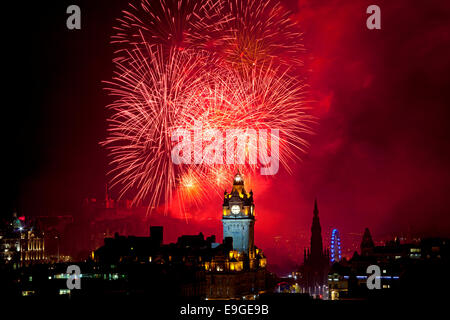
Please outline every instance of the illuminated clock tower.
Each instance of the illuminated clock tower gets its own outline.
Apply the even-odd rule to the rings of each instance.
[[[223,224],[223,237],[233,237],[233,248],[234,250],[248,254],[254,250],[254,225],[255,221],[253,197],[253,193],[251,190],[248,194],[244,188],[244,181],[239,171],[234,178],[231,193],[224,192],[223,212],[223,216],[222,220]]]

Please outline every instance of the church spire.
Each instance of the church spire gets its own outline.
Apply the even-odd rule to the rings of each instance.
[[[321,227],[319,218],[319,214],[317,202],[317,199],[315,199],[313,215],[313,220],[311,228],[311,256],[315,256],[318,257],[322,256],[323,252],[323,246],[321,232]]]
[[[323,249],[323,247],[319,217],[319,213],[317,199],[315,199],[314,204],[313,216],[311,230],[311,242],[310,249],[307,249],[306,258],[302,267],[303,279],[303,286],[309,294],[317,296],[318,295],[324,295],[323,287],[327,285],[328,281],[329,261],[329,251]]]

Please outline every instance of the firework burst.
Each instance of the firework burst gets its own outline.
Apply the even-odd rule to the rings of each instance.
[[[109,107],[113,114],[109,120],[108,138],[102,144],[110,151],[111,163],[115,168],[111,171],[113,177],[113,186],[119,183],[122,187],[122,195],[131,189],[135,193],[134,204],[138,203],[148,197],[149,204],[156,205],[161,198],[170,199],[173,188],[176,184],[176,173],[170,159],[170,152],[172,144],[169,132],[180,124],[180,117],[185,104],[195,87],[205,82],[204,78],[208,74],[213,63],[205,62],[206,56],[186,51],[181,52],[174,50],[166,56],[161,47],[147,46],[144,50],[136,49],[126,52],[127,56],[126,62],[116,62],[117,70],[112,81],[106,82],[108,93],[116,99]]]
[[[296,79],[289,76],[286,72],[280,75],[279,70],[271,65],[263,65],[250,69],[244,69],[245,73],[229,70],[219,75],[214,75],[214,81],[208,84],[204,84],[195,95],[190,96],[180,118],[185,122],[183,126],[188,128],[193,126],[194,121],[201,121],[204,130],[219,128],[223,131],[234,129],[246,130],[250,128],[258,132],[262,130],[281,129],[280,147],[283,151],[280,155],[280,161],[285,168],[289,169],[288,163],[290,159],[295,158],[295,150],[304,152],[309,143],[303,137],[311,133],[310,125],[313,121],[312,117],[306,113],[308,109],[304,104],[304,86]],[[240,169],[232,165],[231,170]],[[248,148],[258,148],[254,144]],[[273,141],[274,137],[270,136],[269,140]]]
[[[158,45],[167,52],[175,48],[179,50],[196,48],[217,38],[224,36],[223,30],[231,18],[223,13],[223,1],[206,0],[202,1],[192,0],[140,0],[130,4],[128,9],[123,11],[123,16],[118,21],[111,43],[117,46],[116,59],[120,61],[128,58],[125,48],[145,47],[149,44]]]
[[[271,0],[264,6],[248,0],[206,1],[202,4],[189,0],[162,0],[158,2],[142,0],[125,11],[112,42],[119,47],[115,54],[115,74],[111,81],[105,82],[107,91],[115,101],[108,107],[112,115],[109,120],[108,136],[102,144],[110,152],[112,184],[121,187],[121,196],[132,195],[134,204],[147,204],[150,211],[161,203],[166,203],[176,196],[181,209],[185,210],[186,205],[195,204],[213,191],[221,192],[237,169],[251,178],[261,164],[242,164],[208,163],[204,158],[198,163],[174,164],[171,156],[174,144],[172,133],[179,129],[192,130],[196,122],[202,123],[203,135],[210,130],[267,130],[270,142],[279,139],[279,159],[282,166],[289,171],[289,162],[308,146],[305,136],[310,133],[309,125],[312,121],[304,104],[304,84],[289,74],[288,61],[301,65],[299,35],[280,5]],[[249,140],[245,150],[247,157],[257,145]],[[271,129],[279,129],[280,137],[272,136]]]
[[[302,34],[297,25],[290,18],[290,13],[276,0],[261,1],[247,0],[225,0],[221,9],[224,15],[228,17],[217,27],[221,29],[221,36],[210,42],[206,42],[205,49],[209,49],[222,57],[235,68],[241,69],[274,62],[279,66],[303,66],[302,57],[304,53],[304,48],[302,44]]]

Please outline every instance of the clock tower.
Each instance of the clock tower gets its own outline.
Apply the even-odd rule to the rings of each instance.
[[[255,218],[253,198],[253,192],[246,193],[244,186],[244,181],[239,171],[233,179],[233,186],[230,193],[224,192],[223,215],[222,221],[223,225],[223,237],[233,237],[233,248],[234,250],[248,254],[254,250],[254,228]]]

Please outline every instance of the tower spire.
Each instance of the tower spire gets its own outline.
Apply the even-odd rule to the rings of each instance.
[[[314,212],[313,210],[314,216],[314,217],[318,217],[319,210],[318,212],[317,198],[315,198],[314,207]]]
[[[321,232],[321,227],[319,217],[319,213],[318,208],[317,199],[315,199],[313,215],[313,219],[311,229],[311,255],[320,257],[323,253],[323,246]]]
[[[321,233],[321,228],[319,218],[319,214],[317,198],[314,201],[314,206],[311,230],[311,244],[307,251],[307,256],[302,268],[304,286],[309,294],[317,296],[318,295],[323,295],[324,293],[323,289],[328,281],[327,277],[329,268],[329,252],[326,248],[324,251]]]
[[[239,171],[240,170],[238,170],[233,180],[233,186],[240,185],[244,186],[244,180],[242,176]]]

